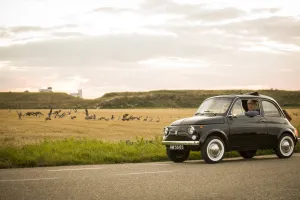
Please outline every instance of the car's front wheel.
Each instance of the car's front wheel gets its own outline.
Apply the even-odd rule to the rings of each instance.
[[[257,150],[254,150],[250,151],[241,151],[237,152],[241,155],[240,156],[246,159],[248,159],[253,158],[256,154]]]
[[[211,164],[220,162],[223,158],[225,154],[225,147],[224,142],[221,138],[216,136],[213,136],[206,139],[201,148],[201,154],[205,162]]]
[[[168,158],[172,161],[176,163],[183,162],[188,159],[190,152],[190,150],[172,150],[167,148],[166,151]]]
[[[291,135],[287,134],[283,134],[280,138],[278,142],[276,149],[275,147],[275,152],[278,157],[281,158],[287,158],[291,157],[294,152],[295,145],[294,140]]]

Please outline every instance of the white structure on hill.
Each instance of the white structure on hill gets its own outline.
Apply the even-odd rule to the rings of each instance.
[[[79,88],[78,93],[70,93],[71,96],[82,98],[82,89],[80,89]]]
[[[39,92],[52,92],[52,87],[48,87],[47,89],[39,89]]]

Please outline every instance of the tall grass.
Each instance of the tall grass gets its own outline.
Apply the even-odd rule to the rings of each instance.
[[[145,140],[142,138],[137,138],[135,142],[128,141],[121,141],[117,143],[100,141],[95,139],[86,139],[88,138],[78,139],[71,138],[55,141],[45,140],[39,144],[26,145],[22,147],[4,146],[0,147],[0,168],[28,167],[51,166],[69,165],[90,164],[122,163],[150,162],[157,161],[165,161],[169,160],[166,155],[165,148],[161,143],[161,140],[157,138],[152,140]],[[201,156],[199,152],[192,152],[189,158],[190,160],[201,159]],[[225,157],[235,157],[239,156],[237,152],[226,153]],[[271,151],[259,151],[257,155],[264,155],[274,153]],[[300,152],[300,144],[297,144],[295,152]]]
[[[65,165],[88,164],[116,163],[129,162],[158,161],[166,159],[164,149],[160,142],[158,140],[146,141],[140,139],[133,143],[131,142],[121,141],[117,143],[105,142],[94,139],[85,139],[87,138],[79,139],[70,138],[56,141],[45,140],[41,144],[26,145],[22,147],[0,147],[0,158],[1,156],[0,165],[2,167],[27,167],[46,166]]]

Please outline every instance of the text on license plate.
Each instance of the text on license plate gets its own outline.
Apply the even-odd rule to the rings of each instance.
[[[170,149],[175,150],[183,150],[184,148],[184,146],[182,145],[170,145]]]

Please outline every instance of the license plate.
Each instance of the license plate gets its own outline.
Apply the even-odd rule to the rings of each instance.
[[[182,145],[170,145],[170,149],[173,150],[183,150],[184,148],[184,146]]]

